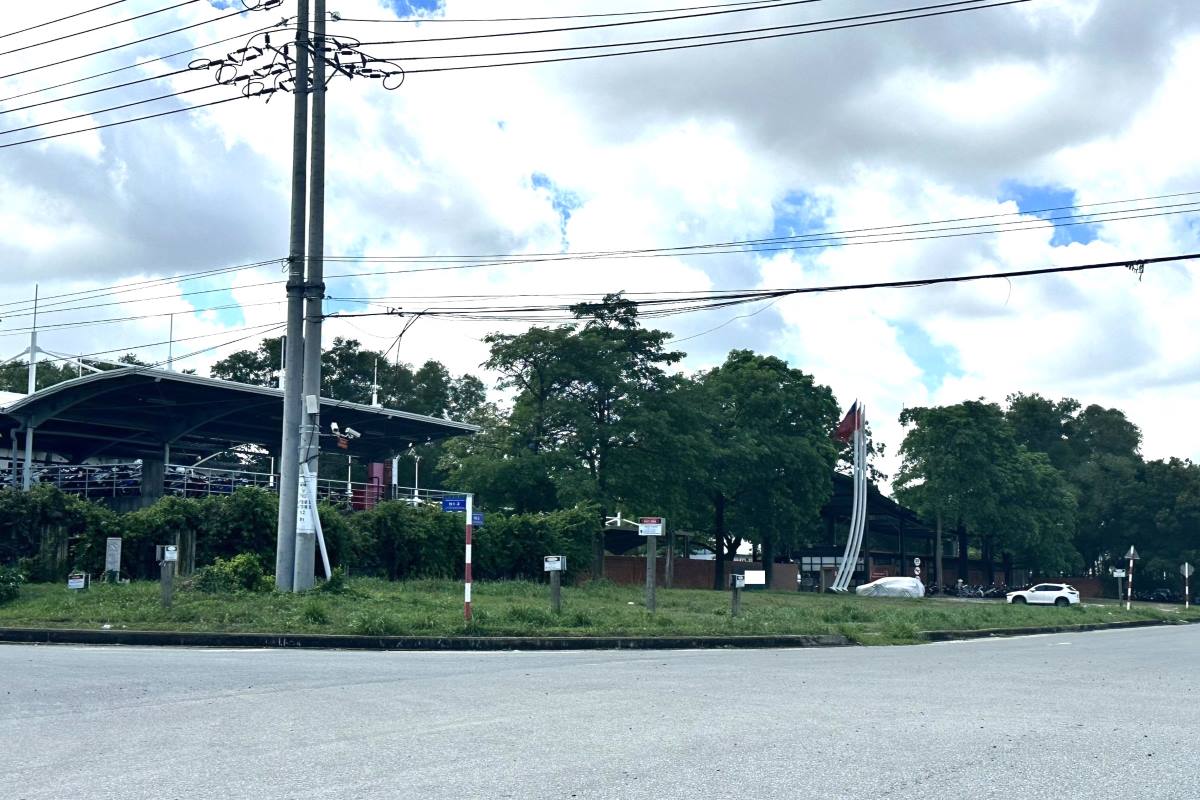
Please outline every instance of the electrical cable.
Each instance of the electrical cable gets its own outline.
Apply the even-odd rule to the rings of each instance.
[[[767,10],[822,2],[825,0],[780,0],[780,2],[751,8],[740,8],[657,18],[575,26],[566,26],[520,31],[509,31],[414,39],[370,41],[360,43],[361,47],[400,44],[421,44],[437,42],[458,41],[517,36],[548,34],[603,29],[718,16],[761,10]],[[962,0],[962,2],[980,3],[985,0]]]
[[[639,47],[645,45],[711,39],[749,34],[806,28],[860,20],[894,17],[907,12],[977,4],[983,0],[955,0],[955,2],[890,11],[878,12],[823,20],[720,32],[619,42],[534,49],[464,54],[443,54],[423,56],[396,56],[395,59],[404,62],[474,58],[486,58],[626,47]]]
[[[81,299],[92,299],[96,296],[112,296],[155,286],[200,279],[220,274],[286,263],[286,258],[275,259],[217,268],[211,268],[171,277],[150,279],[122,285],[120,288],[106,287],[43,296],[39,301],[41,307],[51,307],[64,304],[69,301],[46,304],[44,300],[52,300],[60,298],[86,296]],[[21,300],[0,303],[0,314],[6,308],[18,305],[23,305],[31,309],[34,304],[33,300]]]
[[[883,244],[906,241],[1016,232],[1074,225],[1089,225],[1181,213],[1195,213],[1197,208],[1182,212],[1149,213],[1101,220],[1094,219],[1095,215],[1088,215],[1089,219],[1076,219],[1072,216],[1017,220],[1032,227],[1004,230],[985,230],[863,242],[831,242],[814,245],[764,247],[751,250],[725,250],[705,249],[689,253],[681,253],[679,248],[648,249],[632,251],[593,251],[585,253],[551,254],[549,258],[519,256],[503,257],[504,260],[412,269],[329,274],[328,279],[502,266],[511,266],[577,260],[668,257],[786,251],[870,244]],[[76,306],[75,300],[61,300],[56,303],[40,302],[38,314],[45,314],[143,302],[149,302],[225,292],[228,288],[216,288],[176,294]],[[162,279],[159,285],[207,277],[211,275],[281,263],[287,259],[276,260],[206,271],[181,278]],[[11,319],[31,316],[32,301],[27,300],[9,302],[9,306],[22,306],[6,313],[4,318]],[[155,282],[149,281],[106,293],[98,289],[96,295],[80,298],[86,300],[137,290]],[[405,263],[425,263],[440,261],[439,257],[398,257]],[[1136,201],[1108,201],[1053,209],[1081,208]],[[281,280],[247,284],[237,288],[255,288],[281,284]],[[360,302],[380,298],[359,297],[329,298],[349,302]],[[368,260],[373,257],[325,257],[327,261],[337,259],[343,261]],[[949,222],[1009,215],[985,215],[944,220]],[[1152,199],[1191,195],[1196,193],[1177,193],[1147,198]],[[1017,212],[1022,216],[1038,214],[1050,209]],[[1134,209],[1115,212],[1098,212],[1112,214],[1148,210]],[[905,223],[906,226],[941,224],[935,223]],[[887,230],[902,226],[880,226],[879,230]],[[690,248],[708,248],[708,245],[691,245]],[[730,245],[742,245],[746,242],[731,242]],[[502,296],[546,296],[535,295],[500,295]],[[851,229],[863,232],[869,228]],[[752,243],[765,240],[745,240]],[[803,234],[807,236],[831,234]],[[770,241],[785,241],[779,238]]]
[[[6,38],[61,22],[111,7],[128,1],[126,0],[113,0],[102,5],[70,14],[66,16],[44,22],[18,30],[0,34],[0,39]]]
[[[599,251],[578,251],[565,254],[552,252],[508,254],[426,256],[323,256],[323,261],[377,263],[451,263],[460,260],[501,259],[515,258],[524,261],[540,258],[551,260],[569,256],[573,258],[602,258],[628,256],[652,253],[691,255],[693,250],[724,250],[731,247],[735,253],[760,245],[828,240],[839,245],[849,239],[874,238],[899,235],[903,233],[938,233],[968,229],[989,228],[978,233],[1002,233],[999,227],[1020,225],[1028,226],[1019,230],[1044,228],[1048,222],[1077,225],[1098,224],[1125,219],[1125,217],[1109,219],[1115,215],[1149,211],[1163,211],[1166,215],[1168,209],[1185,209],[1181,213],[1200,211],[1200,199],[1189,202],[1095,212],[1082,215],[1039,216],[1055,211],[1139,201],[1111,201],[1081,205],[915,223],[910,223],[834,231],[823,231],[785,236],[666,247]],[[946,227],[948,223],[1000,218],[1009,216],[1025,217],[1017,220]],[[1150,199],[1165,199],[1184,196],[1194,196],[1199,193],[1179,193]],[[928,230],[899,231],[904,228],[928,228]]]
[[[754,5],[770,8],[773,0],[743,0],[734,2],[677,8],[663,8],[638,11],[608,12],[568,15],[512,17],[508,18],[467,18],[421,17],[383,19],[379,18],[353,18],[336,15],[331,20],[335,22],[424,24],[429,23],[484,23],[537,21],[635,16],[651,14],[660,14]]]
[[[285,326],[286,323],[273,322],[267,324],[230,329],[206,334],[114,348],[82,354],[73,354],[69,358],[81,360],[92,357],[120,352],[129,352],[171,344],[175,342],[191,341],[219,336],[235,331],[243,331],[250,330],[255,332],[248,335],[198,351],[180,356],[175,356],[170,360],[177,361],[250,338]],[[68,360],[60,357],[39,358],[39,362],[50,362]],[[168,362],[165,360],[157,364],[147,365],[130,365],[141,366],[148,369],[157,367]]]
[[[0,149],[4,149],[32,143],[54,139],[85,132],[89,132],[180,113],[193,111],[208,107],[245,99],[241,94],[231,97],[196,105],[179,108],[125,120],[104,124],[67,132],[60,133],[3,144],[0,144]]]
[[[200,86],[150,98],[138,100],[97,110],[85,112],[52,120],[34,123],[23,126],[0,131],[0,135],[4,135],[53,125],[82,118],[88,118],[109,112],[174,98],[220,87],[222,84],[207,83]]]
[[[277,25],[256,29],[251,31],[182,50],[176,52],[75,79],[1,98],[0,103],[49,91],[106,76],[131,69],[137,68],[201,50],[208,47],[243,39],[247,37],[279,29],[286,30]],[[110,88],[123,88],[123,84]],[[169,77],[165,75],[159,77]]]
[[[700,310],[706,310],[795,295],[883,289],[901,289],[998,279],[1072,273],[1122,267],[1141,271],[1149,265],[1200,259],[1200,252],[1153,258],[1138,258],[1115,261],[1009,271],[900,280],[777,289],[751,290],[734,294],[703,293],[681,298],[656,298],[630,301],[639,308],[640,315],[652,318],[670,316]],[[434,308],[421,310],[421,316],[450,317],[465,320],[498,319],[527,321],[530,317],[512,316],[533,312],[557,312],[574,309],[584,304],[567,305],[475,308]],[[382,312],[338,313],[325,316],[334,319],[343,319],[385,316],[411,316],[409,312],[391,309]],[[651,307],[650,313],[642,311],[643,307]]]
[[[673,45],[612,53],[603,53],[485,64],[475,64],[414,69],[403,69],[406,75],[423,74],[571,62],[691,49],[769,40],[888,24],[983,10],[1031,2],[1033,0],[1003,0],[991,4],[931,12],[818,28],[769,34],[733,39]]]
[[[244,9],[217,16],[217,17],[137,39],[91,52],[28,68],[0,76],[0,80],[7,79],[53,67],[81,60],[179,33],[246,13]]]
[[[48,44],[55,44],[74,37],[116,26],[199,2],[201,0],[184,0],[174,5],[164,7],[120,20],[107,23],[84,30],[62,35],[51,39],[5,51],[0,51],[0,56],[6,55],[31,49]]]

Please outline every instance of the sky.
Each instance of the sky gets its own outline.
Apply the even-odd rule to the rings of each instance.
[[[328,282],[329,311],[421,310],[445,295],[691,291],[812,286],[1030,269],[1200,252],[1199,195],[1116,203],[1200,191],[1195,83],[1200,73],[1200,7],[1192,0],[1040,0],[910,21],[711,47],[582,61],[430,73],[416,70],[487,63],[479,54],[657,39],[798,24],[917,6],[903,0],[821,0],[648,24],[659,13],[501,23],[494,18],[608,14],[718,4],[716,0],[331,0],[331,33],[384,44],[360,47],[409,71],[399,89],[363,78],[332,80],[329,90],[326,256],[362,257],[551,253],[672,247],[995,215],[1027,223],[1002,232],[871,244],[848,234],[825,247],[745,248],[722,255],[547,262],[413,273],[402,263],[328,262]],[[59,353],[134,352],[147,361],[165,360],[170,337],[181,366],[199,369],[276,331],[284,316],[281,260],[288,248],[292,97],[278,93],[0,150],[0,360],[26,347],[35,283],[41,297],[40,344]],[[861,400],[894,472],[902,408],[1032,392],[1122,408],[1144,432],[1144,456],[1200,458],[1200,429],[1178,423],[1200,386],[1197,263],[1145,267],[920,288],[810,295],[653,321],[677,336],[687,372],[713,367],[734,347],[779,355],[832,388],[842,406]],[[240,0],[203,0],[125,23],[121,20],[171,5],[163,0],[130,0],[77,18],[0,38],[0,145],[233,97],[238,89],[215,82],[216,70],[185,70],[191,58],[221,58],[253,31],[294,13],[295,4],[241,13]],[[421,318],[400,343],[403,360],[440,359],[456,372],[482,373],[486,333],[525,325]],[[383,350],[391,344],[404,320],[383,316],[328,321],[325,332]],[[95,0],[62,0],[10,8],[5,27],[14,31],[99,5]],[[257,262],[273,264],[173,283],[142,284],[153,279]],[[1132,218],[1091,223],[1065,208],[1097,203]],[[458,37],[598,24],[609,27],[518,36]],[[28,108],[22,106],[137,80],[138,84]],[[103,113],[97,110],[175,92],[185,95]],[[196,27],[94,55],[85,55],[192,24]],[[47,87],[133,65],[139,66],[46,91]],[[65,323],[156,316],[78,328]],[[113,287],[120,295],[63,295]],[[223,44],[153,60],[228,37]],[[111,22],[120,23],[78,36],[64,35]]]

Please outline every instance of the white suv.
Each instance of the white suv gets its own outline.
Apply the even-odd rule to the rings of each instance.
[[[1014,604],[1050,604],[1062,607],[1079,604],[1080,600],[1078,591],[1071,585],[1051,583],[1040,583],[1029,589],[1010,592],[1006,595],[1006,602]]]

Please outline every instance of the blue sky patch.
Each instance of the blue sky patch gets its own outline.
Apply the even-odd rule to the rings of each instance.
[[[444,8],[442,0],[389,0],[388,5],[398,17],[425,16],[440,11]]]
[[[957,377],[963,374],[958,362],[957,352],[951,347],[934,343],[927,332],[919,324],[908,322],[892,323],[898,333],[898,340],[901,346],[922,371],[921,381],[930,392],[936,391],[948,376]]]
[[[582,206],[582,202],[576,193],[558,187],[546,174],[534,172],[531,176],[531,183],[534,189],[544,191],[549,195],[552,207],[558,213],[561,238],[561,247],[564,252],[569,249],[569,242],[567,234],[567,227],[573,212]]]
[[[803,236],[821,232],[827,228],[828,209],[814,196],[802,191],[794,191],[789,193],[780,201],[774,204],[774,218],[771,231],[766,238],[772,240]],[[789,244],[795,244],[797,248],[793,252],[799,257],[816,254],[825,248],[811,246],[821,242],[800,240],[793,242],[770,241],[751,245],[747,249],[756,252],[773,253],[789,248]]]
[[[1033,214],[1043,219],[1055,219],[1054,231],[1051,241],[1051,246],[1063,246],[1073,243],[1088,244],[1098,237],[1097,226],[1087,224],[1077,224],[1080,218],[1069,208],[1077,203],[1076,192],[1060,187],[1031,185],[1013,181],[1005,184],[999,199],[1003,201],[1015,201],[1021,214]]]

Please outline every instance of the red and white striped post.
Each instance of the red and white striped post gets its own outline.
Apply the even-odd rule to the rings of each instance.
[[[471,598],[472,588],[472,559],[473,507],[473,494],[466,495],[465,534],[464,592],[464,618],[467,623],[472,620]]]

